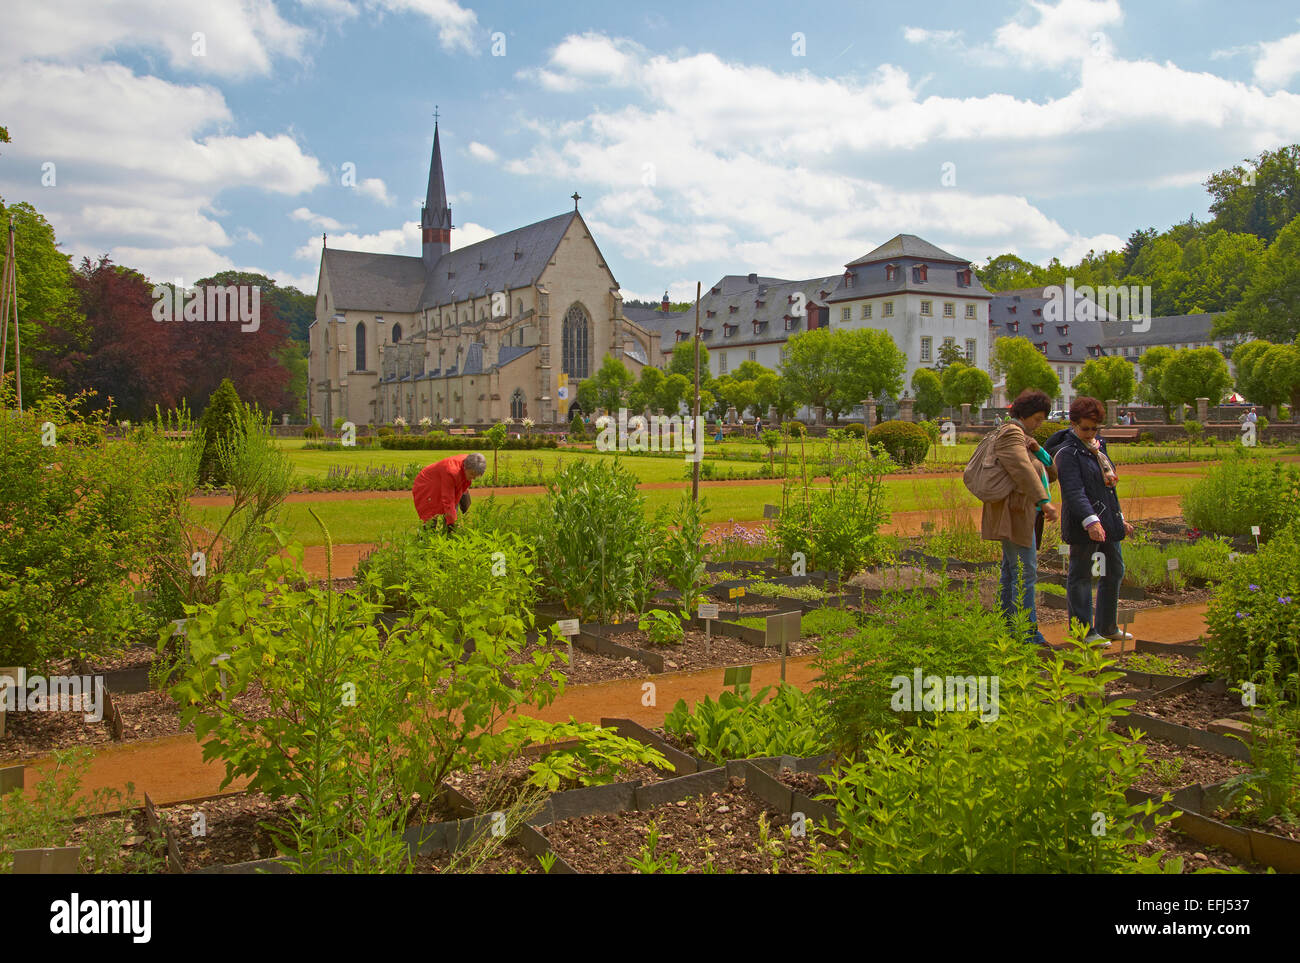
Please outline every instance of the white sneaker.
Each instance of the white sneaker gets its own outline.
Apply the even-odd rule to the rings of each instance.
[[[1106,637],[1113,641],[1127,642],[1134,640],[1134,635],[1123,631],[1119,631]]]
[[[1092,630],[1084,639],[1085,644],[1097,645],[1103,648],[1107,648],[1111,645],[1111,641],[1106,637],[1099,634]]]

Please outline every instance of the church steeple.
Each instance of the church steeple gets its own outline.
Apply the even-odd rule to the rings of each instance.
[[[435,132],[427,192],[421,218],[422,238],[422,256],[426,270],[431,269],[441,257],[450,251],[450,233],[452,228],[451,211],[447,204],[437,121],[435,114]]]

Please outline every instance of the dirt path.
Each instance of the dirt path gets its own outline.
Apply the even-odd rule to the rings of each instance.
[[[390,499],[407,499],[411,498],[409,490],[393,491],[296,492],[287,496],[286,503],[307,503],[339,501]],[[1124,478],[1156,477],[1167,474],[1191,473],[1215,463],[1211,462],[1171,462],[1158,464],[1136,465],[1125,468],[1121,462],[1120,471]],[[518,486],[514,487],[475,487],[471,491],[477,498],[492,495],[526,495],[545,494],[545,486]],[[885,477],[888,483],[958,478],[962,471],[957,468],[951,471],[919,472],[893,474]],[[744,487],[780,484],[782,479],[701,480],[700,488]],[[635,487],[644,491],[690,489],[690,481],[666,482],[640,483]],[[191,496],[191,504],[204,507],[229,505],[232,499],[226,495]],[[1300,456],[1279,456],[1278,461],[1300,461]],[[829,480],[823,475],[809,481],[820,484]]]
[[[951,510],[922,510],[894,513],[889,523],[882,528],[883,533],[904,536],[921,534],[923,522],[930,521],[938,524],[950,521]],[[1180,496],[1161,496],[1134,500],[1135,505],[1128,510],[1128,519],[1163,518],[1179,515],[1180,510]],[[375,547],[372,543],[344,543],[334,545],[334,574],[336,578],[351,575],[360,559]],[[326,551],[323,545],[304,547],[303,566],[308,574],[323,578],[326,574]],[[762,519],[744,522],[721,522],[710,525],[709,534],[741,528],[754,532],[764,530],[768,523]],[[981,509],[974,507],[969,510],[969,516],[975,526],[979,526]]]
[[[216,795],[225,769],[219,761],[204,762],[200,745],[191,733],[109,747],[95,755],[82,787],[85,794],[102,787],[125,789],[127,781],[134,783],[138,795],[146,791],[159,804]],[[576,720],[598,723],[603,717],[629,718],[648,727],[658,727],[679,698],[691,704],[723,690],[723,667],[569,687],[550,707],[526,713],[548,721]],[[1136,637],[1171,642],[1195,641],[1204,631],[1205,604],[1143,609],[1129,629]],[[806,691],[815,685],[817,674],[810,655],[787,660],[786,681]],[[780,682],[780,660],[754,664],[751,686],[755,689]],[[29,761],[26,781],[28,794],[52,764],[52,759]],[[1063,640],[1065,629],[1063,623],[1044,625],[1044,634],[1055,645]]]

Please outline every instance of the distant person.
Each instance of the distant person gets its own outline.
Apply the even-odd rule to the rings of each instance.
[[[474,481],[486,472],[486,459],[480,452],[471,453],[453,456],[427,466],[418,473],[413,484],[412,493],[416,511],[422,523],[429,524],[439,517],[443,518],[448,531],[453,530],[457,520],[457,512],[468,512],[470,505],[469,489]]]
[[[1108,647],[1112,641],[1128,641],[1134,637],[1118,627],[1118,592],[1125,571],[1120,542],[1134,530],[1122,514],[1116,489],[1118,482],[1117,472],[1108,455],[1107,443],[1096,434],[1105,417],[1101,401],[1087,396],[1074,399],[1069,411],[1070,427],[1055,433],[1045,444],[1052,453],[1061,489],[1061,538],[1070,546],[1067,586],[1067,607],[1071,621],[1081,623],[1087,631],[1086,642]],[[1104,566],[1100,573],[1094,613],[1092,586],[1094,555],[1100,552]]]
[[[1056,521],[1059,516],[1056,507],[1051,504],[1049,487],[1056,474],[1050,459],[1033,438],[1033,433],[1045,420],[1052,407],[1052,400],[1041,391],[1027,389],[1011,404],[1009,421],[998,429],[992,444],[995,464],[1010,477],[1012,489],[1004,499],[983,503],[981,533],[982,539],[1000,541],[1002,548],[999,607],[1010,628],[1017,612],[1022,609],[1028,614],[1031,634],[1028,641],[1044,646],[1049,645],[1037,626],[1036,601],[1037,550],[1036,523],[1040,514],[1049,521]],[[1021,586],[1020,597],[1015,596],[1018,581]]]
[[[762,432],[762,426],[761,417],[756,415],[755,418],[755,434],[756,438],[760,437]]]

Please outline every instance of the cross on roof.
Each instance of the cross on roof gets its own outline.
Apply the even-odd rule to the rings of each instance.
[[[435,116],[435,124],[437,124],[439,117],[438,105],[435,105],[434,118]]]
[[[575,203],[575,212],[578,208],[578,201],[580,200],[581,196],[575,191],[573,195],[571,195]]]

